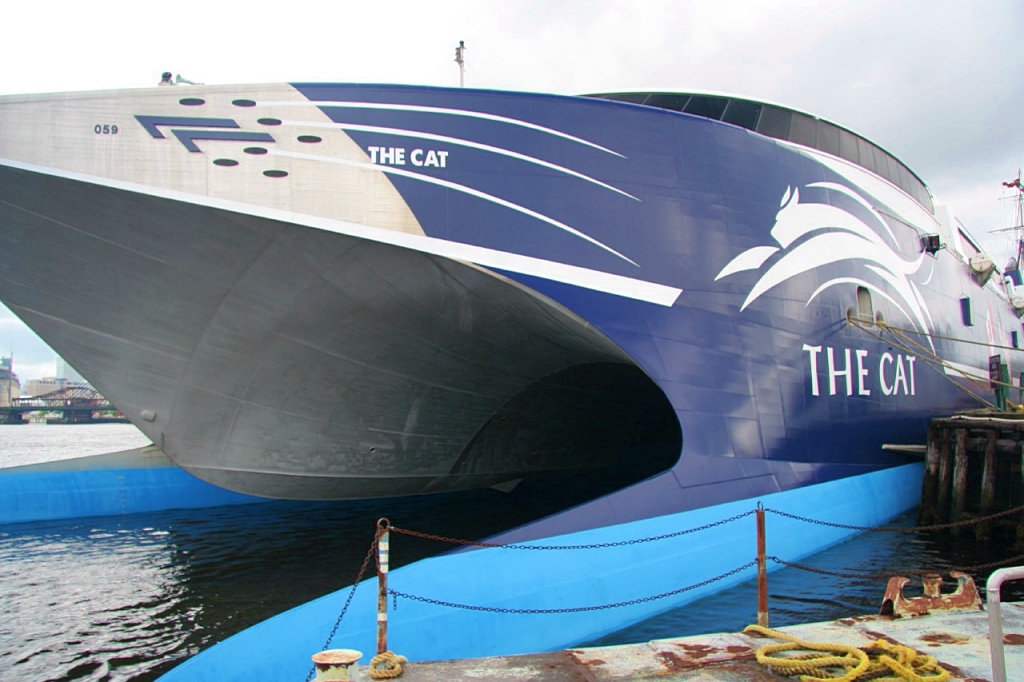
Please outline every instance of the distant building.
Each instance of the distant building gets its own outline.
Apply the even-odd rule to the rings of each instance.
[[[71,382],[75,382],[83,384],[87,384],[86,380],[70,365],[61,357],[56,357],[56,370],[55,377],[65,379]]]
[[[65,379],[53,377],[45,377],[41,379],[33,379],[28,381],[24,388],[24,394],[31,397],[34,397],[57,391],[65,390],[69,382]]]
[[[5,407],[10,406],[12,399],[19,397],[21,389],[19,380],[12,368],[12,358],[0,357],[0,407]]]

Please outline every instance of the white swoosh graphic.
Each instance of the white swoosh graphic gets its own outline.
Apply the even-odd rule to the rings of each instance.
[[[489,202],[502,206],[547,223],[587,241],[635,266],[636,262],[608,246],[568,225],[530,209],[464,185],[406,170],[397,167],[363,162],[339,158],[270,149],[267,155],[273,155],[352,166],[369,170],[397,175],[436,185],[477,197]]]
[[[808,303],[825,290],[839,284],[857,284],[875,292],[893,304],[899,312],[927,333],[933,322],[928,308],[918,288],[908,277],[919,271],[925,259],[923,253],[912,260],[905,260],[898,251],[898,244],[888,224],[866,199],[850,187],[830,182],[817,182],[807,186],[844,194],[865,209],[892,240],[893,247],[874,229],[855,215],[839,207],[823,203],[801,203],[799,189],[787,188],[770,234],[782,248],[768,245],[754,247],[739,254],[723,267],[716,280],[744,271],[758,269],[770,260],[775,259],[753,286],[741,307],[742,311],[764,294],[785,281],[823,266],[844,261],[866,261],[862,266],[887,285],[888,290],[859,277],[835,277],[818,286],[808,298]]]
[[[298,127],[318,127],[384,134],[428,140],[467,147],[489,152],[516,159],[555,170],[559,172],[579,178],[638,201],[638,198],[613,186],[571,169],[530,156],[502,148],[452,137],[411,130],[357,124],[297,121],[283,121],[283,125]]]
[[[342,108],[373,109],[416,112],[468,117],[498,122],[535,130],[581,144],[626,159],[624,155],[592,142],[554,129],[513,118],[469,110],[413,105],[361,102],[331,101],[311,101],[307,104],[303,102],[289,101],[275,101],[257,102],[257,106],[315,106],[319,108]]]

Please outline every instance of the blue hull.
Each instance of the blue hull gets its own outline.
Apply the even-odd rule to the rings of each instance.
[[[753,515],[703,531],[648,543],[583,550],[522,551],[500,548],[477,549],[424,560],[389,573],[388,588],[411,595],[488,608],[545,610],[595,606],[644,599],[716,577],[750,562],[756,555],[755,521]],[[609,609],[553,614],[498,613],[458,609],[400,598],[388,618],[388,647],[414,661],[506,655],[568,648],[755,577],[754,567],[726,578],[670,597]],[[206,682],[253,679],[301,679],[311,670],[310,656],[321,648],[349,595],[350,587],[267,620],[190,659],[160,678],[165,682]],[[843,524],[876,526],[918,504],[922,465],[908,465],[871,474],[764,496],[760,500],[766,508]],[[664,535],[717,522],[754,509],[758,500],[744,500],[656,518],[565,535],[532,544],[581,545],[611,543]],[[804,523],[768,513],[766,521],[767,552],[786,561],[794,561],[850,537],[854,531]],[[376,653],[376,580],[362,582],[330,647],[364,651],[363,665]],[[402,536],[392,533],[392,551],[401,551]],[[769,570],[781,567],[769,562]]]

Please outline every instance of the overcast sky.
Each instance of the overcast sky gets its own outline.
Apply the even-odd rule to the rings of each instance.
[[[215,0],[150,3],[117,0],[5,4],[0,33],[0,94],[153,86],[165,70],[209,84],[291,81],[381,82],[451,86],[459,84],[453,51],[459,40],[466,42],[466,86],[569,94],[631,90],[701,90],[730,93],[782,103],[840,123],[886,148],[911,167],[979,238],[1001,264],[1009,250],[1005,233],[990,232],[1014,224],[1014,204],[1000,183],[1015,178],[1024,161],[1024,0],[829,0],[551,0],[430,0],[226,3]],[[54,373],[54,354],[0,306],[0,355],[14,349],[16,368],[23,381]]]

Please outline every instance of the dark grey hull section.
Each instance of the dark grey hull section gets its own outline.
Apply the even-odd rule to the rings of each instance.
[[[610,341],[572,313],[493,272],[421,252],[228,211],[0,166],[0,299],[101,391],[178,464],[203,479],[231,490],[275,498],[319,499],[394,496],[498,485],[531,475],[625,465],[623,452],[642,435],[664,444],[657,455],[629,464],[637,477],[670,467],[681,451],[677,420],[660,390]]]

